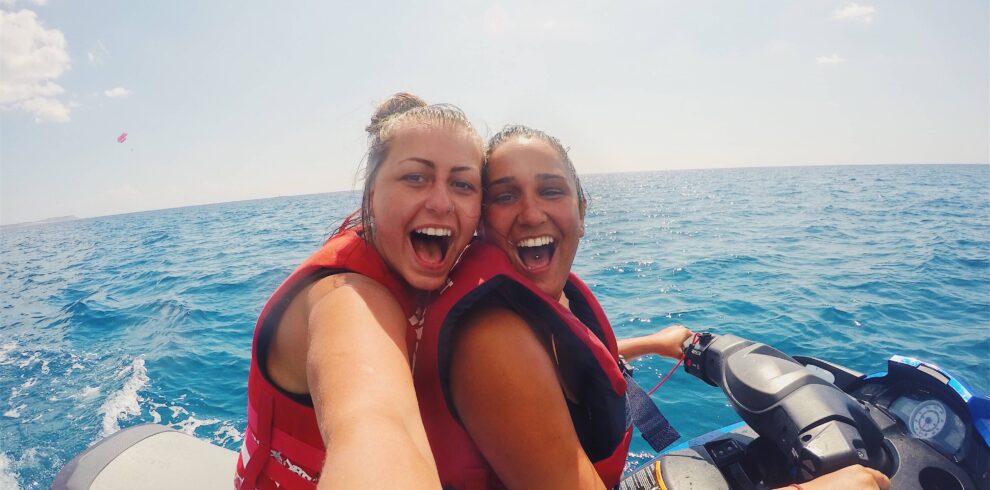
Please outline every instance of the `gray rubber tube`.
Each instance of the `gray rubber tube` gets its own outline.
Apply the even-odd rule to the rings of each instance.
[[[153,435],[174,430],[167,427],[155,424],[144,424],[131,427],[120,431],[102,440],[74,458],[60,470],[51,487],[52,490],[86,490],[90,489],[94,480],[108,465],[122,453],[139,442]]]

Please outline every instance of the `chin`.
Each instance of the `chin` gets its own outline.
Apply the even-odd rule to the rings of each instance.
[[[543,281],[533,281],[537,288],[544,293],[553,298],[558,299],[563,292],[563,284],[551,284],[547,282]]]
[[[411,279],[406,279],[410,286],[415,289],[423,291],[431,291],[439,289],[443,286],[446,280],[446,276],[441,277],[419,276]]]

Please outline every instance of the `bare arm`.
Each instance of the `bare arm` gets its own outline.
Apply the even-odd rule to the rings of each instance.
[[[680,325],[673,325],[652,334],[644,336],[618,340],[618,351],[627,361],[649,354],[654,354],[677,359],[682,355],[682,343],[693,335],[691,331]]]
[[[856,464],[822,476],[800,485],[805,490],[890,490],[890,480],[881,472]],[[795,490],[791,486],[777,490]]]
[[[601,489],[605,486],[581,446],[571,420],[553,362],[547,350],[526,322],[516,314],[502,309],[486,309],[470,315],[462,326],[463,330],[455,340],[452,361],[451,386],[455,405],[468,432],[502,481],[510,488],[573,489]]]
[[[439,478],[420,415],[409,364],[405,336],[408,323],[398,303],[383,286],[363,276],[347,274],[324,279],[309,290],[308,347],[305,366],[308,387],[313,400],[317,419],[327,451],[319,488],[389,488],[396,485],[395,477],[401,476],[403,488],[440,488]],[[389,472],[376,471],[371,464],[376,461],[387,461],[390,468]]]

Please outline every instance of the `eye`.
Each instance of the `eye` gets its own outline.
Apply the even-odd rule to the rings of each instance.
[[[566,192],[562,189],[554,187],[544,189],[540,191],[541,196],[549,198],[555,198],[565,196]]]
[[[472,192],[476,190],[476,186],[470,182],[461,180],[456,180],[451,184],[454,189],[459,191],[466,192]]]
[[[502,192],[498,193],[492,194],[489,200],[491,204],[508,204],[514,202],[516,199],[516,194],[511,192]]]
[[[401,180],[411,184],[421,184],[426,183],[427,179],[425,175],[418,173],[409,173],[411,174],[406,174],[402,176]]]

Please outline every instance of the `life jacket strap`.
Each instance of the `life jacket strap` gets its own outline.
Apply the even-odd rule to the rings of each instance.
[[[262,392],[259,398],[260,404],[255,424],[249,423],[245,436],[245,444],[249,443],[246,437],[251,437],[257,440],[258,444],[253,451],[249,448],[250,453],[249,460],[245,462],[244,471],[237,483],[239,483],[239,488],[247,490],[254,489],[258,486],[258,480],[269,458],[266,457],[270,450],[272,414],[272,398],[268,393]]]
[[[628,372],[624,372],[627,386],[626,395],[628,412],[627,417],[636,427],[654,451],[658,452],[669,446],[680,437],[679,432],[670,424],[650,397]]]

